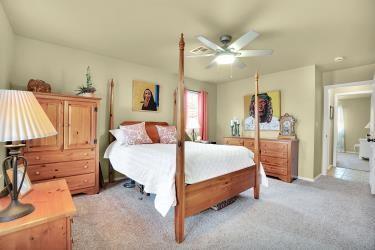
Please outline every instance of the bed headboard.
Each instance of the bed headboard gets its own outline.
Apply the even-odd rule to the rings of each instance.
[[[168,126],[168,123],[166,122],[145,122],[146,131],[153,142],[154,143],[160,143],[160,140],[157,129],[156,129],[155,125],[164,126]],[[120,124],[124,126],[128,125],[131,125],[139,123],[141,123],[141,121],[124,121]]]

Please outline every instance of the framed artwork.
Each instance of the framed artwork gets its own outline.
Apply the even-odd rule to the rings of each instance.
[[[23,165],[19,165],[18,167],[17,176],[17,180],[18,184],[17,187],[18,189],[22,180],[23,174],[25,173],[25,175],[24,181],[20,190],[20,198],[21,198],[32,190],[32,184],[27,174]],[[13,168],[12,170],[11,168],[7,170],[7,174],[11,183],[14,184],[12,183],[13,179]],[[4,177],[2,175],[2,179],[1,177],[2,181]]]
[[[260,130],[278,131],[280,126],[279,122],[281,110],[280,91],[270,91],[258,94],[258,101],[260,124]],[[244,98],[244,118],[245,116],[244,125],[244,130],[247,131],[255,130],[255,113],[254,109],[255,99],[255,95],[245,95]]]
[[[159,105],[160,85],[159,85],[155,83],[147,82],[139,80],[133,80],[132,101],[132,110],[135,111],[146,111],[155,112],[159,111]]]
[[[295,128],[296,119],[292,116],[287,113],[280,117],[280,127],[279,138],[286,139],[296,139]]]

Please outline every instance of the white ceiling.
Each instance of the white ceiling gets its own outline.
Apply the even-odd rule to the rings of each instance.
[[[200,45],[194,37],[200,33],[217,42],[220,35],[229,33],[235,39],[252,28],[262,35],[245,49],[274,49],[274,55],[270,57],[242,59],[249,66],[242,70],[233,68],[233,78],[230,79],[230,65],[208,70],[204,68],[211,59],[186,59],[186,76],[200,80],[211,82],[222,82],[249,77],[257,68],[262,73],[270,73],[315,64],[325,71],[375,63],[375,0],[369,0],[262,0],[184,0],[38,0],[0,0],[3,4],[6,12],[16,33],[23,36],[74,48],[86,50],[140,64],[162,69],[176,74],[178,65],[178,39],[181,32],[185,33],[187,52]],[[347,59],[341,63],[333,63],[333,57],[343,56]]]

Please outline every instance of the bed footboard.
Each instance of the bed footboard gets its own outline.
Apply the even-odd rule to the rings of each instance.
[[[244,191],[253,187],[255,187],[255,176],[256,170],[255,166],[253,167],[249,167],[241,170],[217,177],[204,181],[195,184],[187,185],[185,189],[185,218],[201,212],[215,205],[220,202],[233,197]]]

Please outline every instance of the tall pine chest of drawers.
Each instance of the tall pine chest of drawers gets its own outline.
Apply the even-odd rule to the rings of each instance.
[[[73,96],[45,93],[34,93],[39,102],[57,131],[57,135],[45,138],[31,140],[26,142],[26,147],[24,151],[24,157],[28,160],[29,166],[27,172],[32,182],[37,182],[62,178],[66,179],[69,189],[72,194],[81,193],[93,194],[99,192],[99,149],[97,137],[97,114],[100,98],[94,98]]]

